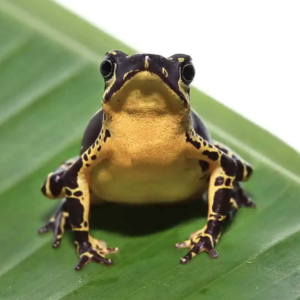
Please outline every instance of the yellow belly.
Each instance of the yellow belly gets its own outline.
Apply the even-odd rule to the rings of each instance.
[[[182,140],[173,139],[166,144],[159,141],[144,141],[133,148],[131,143],[126,144],[113,141],[113,150],[111,158],[102,162],[92,170],[90,182],[90,187],[96,198],[110,202],[132,204],[169,203],[177,202],[199,197],[207,190],[207,176],[202,171],[197,160],[188,159],[184,154],[181,146]]]

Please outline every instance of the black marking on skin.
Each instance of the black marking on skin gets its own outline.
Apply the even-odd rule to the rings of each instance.
[[[70,188],[71,189],[76,189],[78,188],[77,177],[78,172],[79,172],[83,165],[83,162],[81,158],[79,158],[72,166],[71,168],[67,170],[64,177],[65,181],[65,186]]]
[[[88,161],[88,157],[87,154],[83,154],[85,155],[83,157],[85,161]]]
[[[89,147],[88,152],[89,156],[91,153],[91,149]],[[97,142],[98,142],[98,141],[97,140]]]
[[[221,222],[217,220],[209,220],[207,224],[207,230],[206,228],[205,233],[210,234],[213,238],[214,241],[217,237],[221,229]]]
[[[93,160],[96,160],[97,156],[95,155],[91,156],[92,161]]]
[[[79,197],[83,195],[82,191],[76,191],[73,195],[77,197]]]
[[[97,151],[100,151],[101,149],[101,144],[97,149]]]
[[[79,250],[79,254],[81,254],[88,251],[90,246],[89,240],[89,236],[88,231],[74,231],[75,239],[78,243],[81,246]]]
[[[226,154],[228,154],[228,150],[224,148],[219,145],[216,145],[217,148]]]
[[[213,212],[222,215],[227,215],[230,210],[231,204],[230,205],[230,200],[232,193],[232,189],[224,188],[220,188],[222,189],[217,190],[214,196],[213,206],[212,208]]]
[[[88,223],[87,225],[87,221],[84,222],[84,227],[87,227]]]
[[[62,173],[60,174],[56,174],[54,173],[50,178],[50,184],[49,184],[52,195],[55,197],[59,196],[63,187],[63,178]]]
[[[98,138],[96,141],[96,145],[100,144],[99,143]],[[90,154],[90,153],[89,152],[89,154]]]
[[[244,169],[244,167],[242,163],[240,162],[242,161],[236,160],[237,169],[236,174],[236,179],[237,181],[241,181],[243,177]]]
[[[86,167],[89,167],[90,165],[91,164],[86,164]]]
[[[106,142],[107,138],[111,137],[110,131],[107,129],[105,131],[104,142]]]
[[[229,178],[227,178],[225,182],[225,186],[230,186],[231,182],[231,179]]]
[[[196,149],[200,149],[201,144],[197,141],[193,141],[190,137],[189,133],[187,131],[186,133],[186,142],[188,142],[192,144]]]
[[[221,167],[222,167],[224,171],[227,176],[235,176],[237,167],[236,164],[236,162],[225,154],[223,154],[221,158]]]
[[[218,152],[210,152],[209,150],[205,150],[204,152],[203,150],[203,155],[205,155],[210,159],[214,161],[217,161],[219,157],[219,156]]]
[[[208,144],[207,143],[204,139],[203,141],[203,145],[204,147]]]
[[[61,225],[62,219],[62,213],[59,213],[59,214],[56,219],[55,221]],[[58,226],[56,227],[57,233],[55,235],[57,238],[57,235],[61,235],[62,233],[60,226]]]
[[[45,182],[42,187],[41,190],[44,195],[47,196],[46,193],[46,182]]]
[[[107,117],[105,113],[103,113],[103,116],[104,120],[107,120]]]
[[[217,177],[214,184],[215,186],[219,186],[223,185],[224,181],[224,177]]]
[[[252,167],[248,165],[246,165],[247,177],[248,178],[252,175],[253,171]]]
[[[67,196],[71,196],[72,194],[72,192],[67,188],[66,187],[65,192]]]
[[[203,160],[199,160],[199,164],[202,170],[202,172],[206,172],[209,168],[209,163]]]
[[[67,206],[68,208],[70,221],[73,226],[77,228],[81,228],[81,225],[83,221],[84,209],[84,208],[79,199],[75,198],[67,198]]]

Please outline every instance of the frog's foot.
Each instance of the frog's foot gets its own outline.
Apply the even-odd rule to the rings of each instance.
[[[186,264],[190,262],[190,260],[194,257],[199,253],[206,252],[208,252],[210,257],[213,258],[218,258],[218,254],[215,249],[213,245],[217,243],[217,241],[213,241],[213,237],[209,234],[205,232],[205,228],[203,229],[191,234],[190,239],[176,244],[175,243],[175,247],[181,249],[185,248],[189,248],[190,249],[186,255],[182,257],[180,261],[182,264]]]
[[[80,245],[79,244],[75,242],[77,245],[77,251],[80,258],[78,263],[75,268],[76,271],[80,270],[88,263],[93,261],[99,263],[103,264],[107,266],[111,265],[113,262],[112,260],[105,257],[108,254],[118,253],[119,252],[119,248],[115,247],[111,248],[107,247],[106,242],[95,239],[90,236],[89,237],[89,241],[88,243],[84,243]]]
[[[53,245],[53,249],[59,247],[62,238],[65,231],[66,225],[68,224],[69,214],[68,212],[64,210],[65,206],[63,201],[62,204],[59,208],[57,212],[51,217],[49,221],[46,225],[39,229],[38,233],[42,234],[51,231],[54,233]]]
[[[233,197],[235,200],[239,208],[240,207],[246,207],[255,208],[256,206],[256,205],[251,198],[251,197],[248,196],[240,182],[236,182],[234,185],[233,193]]]
[[[227,220],[231,223],[233,219],[239,208],[244,207],[254,208],[257,206],[256,205],[253,201],[246,193],[244,189],[240,183],[236,183],[234,187],[232,197],[230,200],[231,207],[229,212],[227,216]]]

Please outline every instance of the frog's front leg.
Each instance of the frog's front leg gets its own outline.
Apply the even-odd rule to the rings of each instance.
[[[192,129],[186,133],[186,152],[188,157],[198,160],[205,161],[209,166],[210,177],[208,191],[208,211],[207,224],[200,230],[192,234],[189,240],[176,244],[176,248],[190,248],[190,250],[185,256],[181,258],[181,263],[188,263],[193,257],[202,252],[208,252],[211,258],[217,258],[218,256],[215,246],[217,244],[221,234],[221,228],[231,208],[231,204],[230,201],[232,197],[233,187],[233,183],[236,177],[237,166],[235,161],[223,152],[197,135]]]
[[[81,270],[88,262],[93,261],[107,265],[111,264],[113,260],[105,258],[106,254],[114,253],[118,252],[118,248],[108,248],[101,242],[93,238],[89,234],[89,216],[90,204],[89,181],[90,173],[93,167],[109,157],[110,151],[109,141],[111,136],[109,130],[102,129],[100,134],[93,144],[84,152],[65,174],[65,190],[67,206],[71,226],[74,233],[74,237],[77,248],[77,252],[80,258],[75,270]]]

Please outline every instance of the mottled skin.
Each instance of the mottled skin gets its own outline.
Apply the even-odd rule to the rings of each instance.
[[[188,254],[181,258],[181,263],[187,263],[200,252],[208,252],[211,258],[218,257],[215,247],[219,240],[225,219],[232,218],[237,209],[242,206],[254,206],[253,202],[246,195],[240,183],[249,179],[252,173],[251,166],[225,146],[212,141],[208,131],[198,115],[190,107],[190,84],[194,78],[195,72],[190,55],[177,54],[167,58],[151,54],[137,54],[129,56],[120,51],[109,51],[99,68],[105,82],[105,89],[102,101],[102,107],[92,118],[84,134],[80,155],[62,164],[54,173],[50,173],[42,188],[42,192],[49,198],[63,198],[61,205],[45,227],[41,228],[39,232],[54,231],[54,247],[59,246],[66,224],[70,223],[80,259],[75,269],[80,271],[90,260],[109,265],[113,262],[105,254],[118,252],[118,248],[107,248],[105,243],[92,238],[89,234],[89,218],[90,204],[102,201],[136,204],[151,203],[172,203],[196,198],[200,199],[206,192],[208,199],[208,214],[206,226],[192,234],[188,240],[176,244],[176,248],[189,248]]]

